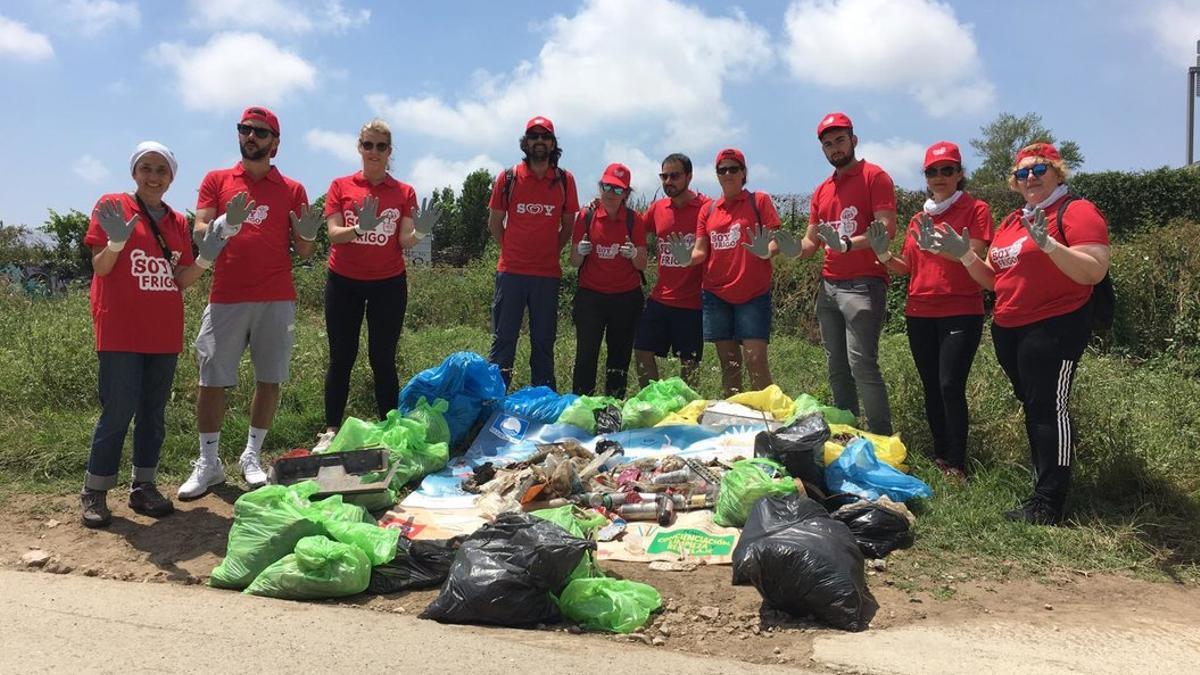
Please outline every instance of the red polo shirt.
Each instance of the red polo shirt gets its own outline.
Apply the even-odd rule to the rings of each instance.
[[[1020,221],[1021,210],[1017,210],[1007,216],[997,231],[988,252],[989,260],[996,274],[995,283],[996,302],[994,310],[994,324],[1008,328],[1022,326],[1077,310],[1091,298],[1092,286],[1074,282],[1062,272],[1048,256],[1038,248]],[[1090,201],[1079,199],[1069,203],[1063,218],[1067,241],[1073,246],[1081,244],[1109,244],[1106,219]],[[1045,208],[1049,233],[1062,245],[1064,240],[1056,215],[1061,204],[1060,200]]]
[[[188,225],[183,215],[167,207],[167,212],[158,225],[170,253],[171,263],[167,262],[146,218],[148,214],[141,216],[109,274],[104,276],[94,275],[90,291],[96,351],[154,354],[176,354],[181,352],[184,318],[182,295],[174,280],[174,268],[194,264]],[[133,195],[121,193],[102,195],[93,211],[84,242],[89,246],[107,246],[108,238],[98,221],[97,212],[100,202],[117,199],[123,207],[123,218],[127,221],[140,212]]]
[[[816,223],[831,223],[840,235],[851,237],[864,234],[878,211],[896,211],[894,183],[879,166],[861,160],[854,168],[842,175],[835,173],[818,186],[812,197],[810,205],[810,221]],[[833,280],[845,280],[866,276],[874,276],[888,280],[888,273],[869,247],[844,253],[834,253],[826,248],[821,276]]]
[[[908,233],[902,248],[902,253],[909,266],[910,274],[905,316],[931,318],[983,314],[983,301],[982,290],[959,261],[936,254],[920,250],[916,243],[920,211],[909,224]],[[992,221],[988,204],[965,193],[949,209],[932,218],[936,229],[950,229],[957,233],[967,232],[969,238],[990,242],[992,238]]]
[[[197,209],[214,208],[218,217],[224,213],[227,203],[238,193],[247,192],[256,206],[237,235],[230,238],[214,265],[210,302],[217,303],[284,301],[296,299],[292,277],[290,212],[298,212],[309,203],[303,185],[284,176],[273,165],[267,175],[257,180],[248,175],[240,162],[231,168],[211,171],[204,178],[199,189]]]
[[[580,212],[576,218],[573,230],[572,247],[581,241],[586,230],[593,245],[593,251],[586,256],[579,270],[579,287],[602,293],[621,293],[631,291],[641,286],[641,276],[633,266],[632,261],[620,255],[619,249],[628,236],[636,246],[646,246],[646,232],[643,220],[636,212],[623,207],[613,216],[609,216],[603,206],[598,206],[589,229],[585,227],[587,209]],[[627,213],[633,215],[632,233],[630,233]]]
[[[359,221],[354,209],[362,207],[363,201],[369,194],[379,199],[379,215],[382,221],[375,230],[346,243],[331,245],[329,255],[329,269],[342,276],[359,280],[376,280],[394,277],[405,272],[405,263],[400,238],[400,228],[403,218],[412,216],[417,207],[415,190],[410,186],[387,175],[379,185],[371,185],[360,171],[352,175],[334,179],[326,194],[324,217],[340,213],[346,226],[355,227]]]
[[[702,265],[682,267],[671,254],[667,242],[669,235],[679,234],[690,247],[694,244],[699,214],[711,201],[703,195],[697,193],[694,198],[680,207],[675,206],[670,198],[661,199],[651,204],[643,216],[646,230],[655,232],[657,242],[658,278],[650,298],[664,305],[689,309],[701,309]]]
[[[709,252],[704,264],[702,287],[728,303],[740,304],[766,293],[771,287],[772,263],[751,253],[741,244],[748,243],[750,231],[755,225],[754,210],[749,200],[752,194],[756,202],[761,219],[760,225],[768,229],[779,229],[780,220],[770,196],[764,192],[752,193],[745,189],[728,203],[723,195],[715,201],[715,208],[704,207],[698,216],[696,233],[697,237],[707,237]]]
[[[560,251],[558,239],[562,213],[574,213],[580,211],[575,182],[570,172],[563,171],[565,181],[560,181],[555,167],[551,166],[543,178],[539,178],[522,161],[514,168],[514,182],[506,205],[504,195],[506,176],[504,171],[497,175],[488,208],[506,212],[506,224],[497,268],[499,272],[561,278]]]

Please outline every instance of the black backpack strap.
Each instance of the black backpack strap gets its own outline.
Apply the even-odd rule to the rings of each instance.
[[[563,195],[562,209],[565,213],[565,208],[567,204],[567,193],[566,186],[567,184],[566,171],[555,165],[556,175],[556,180],[560,183],[560,187]]]
[[[509,208],[512,190],[515,179],[515,167],[510,167],[505,169],[504,173],[505,179],[505,184],[503,190],[503,202],[506,212]]]
[[[151,230],[155,239],[159,246],[162,257],[166,262],[170,270],[174,273],[174,268],[172,264],[172,256],[168,245],[165,238],[144,201],[135,193],[135,197],[141,213]],[[170,208],[164,201],[162,205],[165,210],[164,217],[172,212]]]
[[[757,199],[758,193],[752,192],[750,194],[750,202],[755,218],[754,226],[760,227],[762,226],[761,219],[761,215],[757,203]]]
[[[1061,233],[1064,245],[1070,246],[1069,241],[1068,241],[1063,219],[1067,208],[1070,203],[1079,199],[1075,195],[1068,193],[1057,211],[1056,224]]]

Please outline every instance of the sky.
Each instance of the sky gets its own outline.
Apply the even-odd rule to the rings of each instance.
[[[1058,137],[1079,143],[1085,158],[1084,171],[1148,169],[1184,163],[1186,131],[1185,79],[1200,37],[1200,0],[944,2],[925,0],[794,0],[731,2],[656,0],[369,2],[362,0],[0,0],[0,222],[40,226],[50,209],[89,211],[100,194],[133,189],[127,159],[138,141],[155,139],[174,149],[180,169],[165,199],[177,209],[193,209],[202,175],[238,161],[236,122],[247,105],[269,105],[281,118],[280,170],[303,183],[314,200],[332,180],[360,168],[355,146],[358,127],[375,116],[387,120],[393,128],[393,176],[416,187],[419,197],[448,185],[458,190],[465,175],[478,167],[495,172],[520,160],[517,140],[530,116],[550,116],[564,152],[561,165],[576,174],[582,198],[590,197],[606,164],[619,161],[630,167],[637,191],[653,197],[662,156],[683,151],[696,162],[694,187],[711,194],[717,191],[711,163],[718,149],[736,145],[748,156],[750,188],[775,193],[808,193],[831,172],[814,134],[817,122],[829,111],[845,111],[854,121],[861,156],[882,166],[904,187],[918,188],[924,147],[943,139],[960,144],[968,171],[979,162],[967,142],[1000,113],[1037,113]]]

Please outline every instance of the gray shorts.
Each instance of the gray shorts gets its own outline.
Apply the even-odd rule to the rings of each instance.
[[[237,384],[239,367],[244,350],[249,345],[256,381],[266,383],[282,383],[288,378],[291,352],[294,342],[295,320],[295,303],[291,301],[210,303],[203,313],[200,330],[195,342],[199,368],[199,385],[211,387],[231,387]]]

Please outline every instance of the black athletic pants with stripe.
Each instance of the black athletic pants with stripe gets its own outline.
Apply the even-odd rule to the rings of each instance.
[[[1016,397],[1022,402],[1033,467],[1036,473],[1034,497],[1061,515],[1070,483],[1076,433],[1068,409],[1070,394],[1077,365],[1090,339],[1090,306],[1086,304],[1078,310],[1016,328],[1005,328],[992,324],[992,337],[998,361],[1013,385]]]

